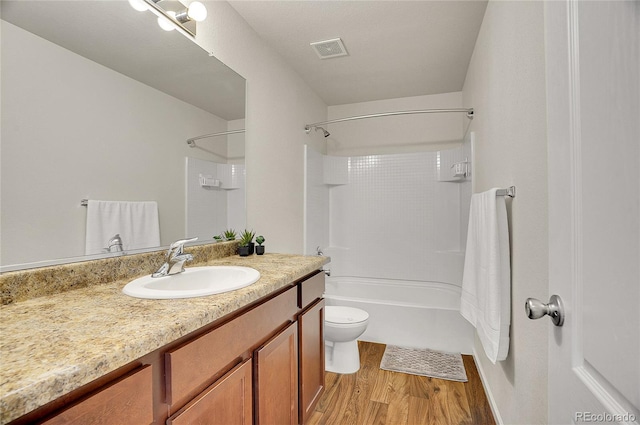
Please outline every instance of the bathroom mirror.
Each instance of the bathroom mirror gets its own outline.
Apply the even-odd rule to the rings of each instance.
[[[182,34],[162,31],[151,12],[137,12],[125,1],[1,1],[2,98],[0,263],[2,271],[84,260],[87,207],[81,205],[81,199],[121,201],[157,201],[159,212],[161,247],[186,236],[186,157],[223,164],[244,164],[244,136],[240,134],[199,140],[196,148],[189,147],[185,140],[201,135],[245,128],[245,80]],[[212,228],[206,238],[210,239],[224,229]],[[99,258],[114,254],[100,254],[89,258]]]

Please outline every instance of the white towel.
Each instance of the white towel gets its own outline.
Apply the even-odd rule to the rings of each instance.
[[[129,202],[88,200],[87,209],[86,234],[85,254],[89,255],[105,252],[109,239],[120,233],[124,251],[160,246],[160,234],[157,202],[153,201],[143,202]]]
[[[489,359],[494,363],[506,359],[508,352],[511,303],[509,238],[505,200],[503,196],[496,196],[497,188],[473,195],[471,202],[463,278],[460,313],[476,328],[478,336]]]

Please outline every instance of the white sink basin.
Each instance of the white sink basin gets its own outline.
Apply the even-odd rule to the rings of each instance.
[[[151,299],[170,299],[199,297],[231,291],[245,287],[257,281],[260,277],[260,273],[256,270],[248,267],[234,266],[207,266],[186,268],[185,272],[163,277],[153,278],[149,275],[133,280],[122,289],[123,293],[133,297]]]

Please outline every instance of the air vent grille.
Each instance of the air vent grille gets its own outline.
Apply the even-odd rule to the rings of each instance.
[[[325,59],[343,56],[347,56],[348,54],[344,45],[340,38],[336,38],[334,39],[310,43],[311,46],[314,50],[320,59]]]

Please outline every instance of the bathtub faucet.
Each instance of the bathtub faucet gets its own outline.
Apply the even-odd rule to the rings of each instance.
[[[324,255],[322,250],[320,246],[317,246],[317,254],[318,256],[322,256]]]

